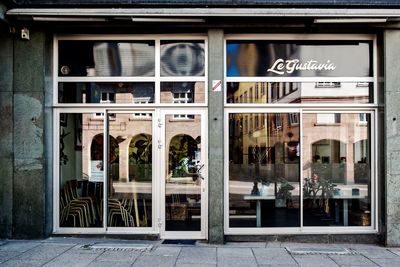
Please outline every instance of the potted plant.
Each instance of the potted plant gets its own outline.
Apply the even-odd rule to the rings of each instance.
[[[276,194],[275,205],[275,207],[286,207],[288,199],[289,200],[291,200],[291,196],[292,196],[291,192],[294,188],[287,180],[283,180],[281,183],[279,188]]]

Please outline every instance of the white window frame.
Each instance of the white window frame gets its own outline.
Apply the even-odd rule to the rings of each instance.
[[[146,107],[176,107],[175,103],[160,103],[160,88],[162,82],[200,82],[204,83],[204,102],[200,103],[184,103],[179,105],[179,107],[207,107],[208,103],[208,40],[206,35],[174,34],[168,35],[164,33],[159,35],[72,35],[55,35],[53,42],[54,49],[53,52],[53,72],[54,76],[53,85],[54,90],[53,99],[53,107],[78,107],[83,106],[88,107],[105,106],[95,103],[86,104],[84,103],[58,103],[58,83],[63,82],[65,83],[70,82],[151,82],[155,84],[155,88],[154,103],[146,104]],[[58,42],[63,40],[88,41],[88,40],[109,41],[155,41],[155,75],[146,77],[138,76],[117,76],[107,77],[85,76],[58,76]],[[161,76],[160,70],[161,66],[160,52],[162,41],[204,41],[205,63],[204,76]],[[111,107],[132,107],[132,103],[117,103],[109,105]]]
[[[253,34],[233,34],[225,36],[224,57],[224,73],[225,89],[228,82],[291,82],[295,83],[306,82],[357,82],[362,84],[373,83],[373,103],[286,103],[255,103],[251,104],[235,103],[228,103],[226,90],[224,97],[224,116],[225,121],[224,136],[224,185],[225,183],[224,194],[225,207],[224,216],[224,234],[230,235],[297,234],[366,234],[378,232],[378,178],[378,131],[377,127],[378,123],[378,106],[377,43],[376,35],[352,34],[274,34],[269,35]],[[229,139],[228,116],[235,113],[299,113],[300,119],[300,133],[302,133],[302,128],[301,119],[304,113],[369,113],[371,117],[371,141],[371,206],[371,226],[356,227],[352,226],[328,227],[303,227],[303,210],[301,209],[300,220],[300,227],[295,227],[291,228],[285,227],[257,228],[233,228],[229,227]],[[252,77],[226,77],[226,45],[228,40],[332,40],[371,41],[373,50],[371,56],[373,72],[371,77]],[[300,166],[303,166],[302,147],[303,143],[300,139]],[[269,98],[271,98],[271,89],[265,88]],[[301,208],[303,200],[302,193],[302,182],[301,185]],[[303,179],[301,171],[300,173],[300,182]],[[291,91],[293,92],[298,90],[297,86]]]
[[[59,138],[60,134],[59,125],[59,113],[66,113],[103,114],[134,113],[138,112],[148,114],[158,114],[153,119],[153,137],[160,136],[158,129],[159,123],[157,120],[162,109],[177,108],[177,104],[171,103],[160,103],[160,86],[161,82],[204,82],[204,102],[200,103],[189,103],[179,104],[179,109],[189,112],[188,110],[203,110],[205,116],[202,120],[206,121],[207,114],[206,110],[208,103],[208,40],[206,35],[173,34],[147,35],[82,35],[56,35],[53,40],[53,89],[53,159],[59,159]],[[124,76],[102,77],[89,76],[81,77],[62,77],[58,76],[58,42],[61,40],[78,40],[130,41],[151,40],[155,40],[155,75],[151,77],[128,77]],[[82,82],[86,83],[95,82],[153,82],[155,85],[154,103],[58,103],[58,85],[62,82]],[[156,164],[153,164],[152,213],[153,223],[152,227],[107,227],[106,213],[103,213],[103,227],[96,228],[86,227],[60,227],[59,222],[59,193],[60,185],[59,164],[58,160],[53,160],[53,184],[54,188],[53,193],[53,232],[59,234],[142,234],[159,235],[161,232],[159,222],[161,211],[159,195],[161,182],[158,179]],[[204,41],[205,71],[203,76],[160,77],[160,45],[163,40],[168,41]],[[153,144],[153,153],[155,160],[159,160],[157,154],[157,146]],[[103,126],[103,135],[107,136],[106,130],[107,126],[107,119],[105,119]],[[207,203],[204,206],[205,221],[208,221],[208,216]],[[108,155],[107,150],[107,145],[104,145],[104,155]],[[205,227],[205,237],[207,240],[207,224]],[[205,196],[207,197],[208,188],[205,188]],[[104,210],[108,207],[103,200]],[[105,165],[104,173],[107,174],[107,166]],[[105,137],[104,143],[108,144],[108,139]],[[104,197],[106,194],[106,186],[104,186]],[[204,158],[205,162],[209,162],[207,158]]]

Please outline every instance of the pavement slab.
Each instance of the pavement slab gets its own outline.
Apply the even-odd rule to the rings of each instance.
[[[128,267],[132,266],[132,263],[128,262],[124,262],[122,261],[118,262],[114,261],[93,261],[86,267]]]
[[[329,255],[330,258],[336,263],[341,266],[379,266],[372,261],[365,257],[361,255]]]
[[[176,257],[167,256],[149,255],[145,255],[143,254],[138,257],[132,266],[139,267],[171,267],[175,266],[176,261]]]
[[[252,249],[256,258],[257,263],[260,265],[284,265],[288,266],[292,265],[297,266],[296,262],[293,258],[287,251],[285,248],[254,248]]]
[[[12,259],[12,258],[21,254],[21,252],[9,251],[0,251],[0,263],[2,263],[10,259]]]
[[[326,255],[293,255],[293,257],[298,264],[302,267],[313,267],[317,266],[332,267],[338,267],[339,265],[337,264],[330,258]]]
[[[396,267],[400,266],[400,258],[377,258],[373,259],[370,259],[379,266],[384,267]]]
[[[370,259],[383,258],[399,258],[400,260],[400,256],[393,252],[387,249],[383,248],[377,248],[373,249],[360,249],[356,251],[361,254]]]
[[[42,244],[38,246],[37,246],[22,254],[16,257],[16,259],[23,260],[42,260],[46,262],[47,262],[51,260],[66,251],[70,249],[74,245],[68,244]]]
[[[218,259],[222,257],[249,257],[253,258],[254,257],[253,252],[251,248],[237,248],[233,247],[231,248],[217,248],[217,253]]]
[[[254,257],[220,257],[222,258],[218,258],[218,264],[217,262],[218,267],[244,267],[242,266],[251,267],[258,267],[258,265]]]
[[[8,251],[21,252],[25,252],[41,244],[40,241],[9,241],[0,246],[0,251]]]
[[[175,267],[217,267],[217,265],[215,264],[202,264],[198,263],[200,264],[186,263],[177,263],[176,262]]]
[[[89,264],[98,257],[100,253],[78,253],[75,251],[69,251],[65,253],[63,253],[44,265],[46,267],[82,267],[86,266]]]
[[[182,247],[181,253],[179,255],[178,259],[178,263],[189,263],[200,264],[216,264],[217,262],[217,248],[195,247]]]
[[[99,255],[96,259],[96,261],[110,261],[114,262],[117,261],[121,261],[133,263],[136,259],[141,253],[142,252],[135,251],[131,251],[127,250],[129,251],[105,251]]]
[[[180,253],[182,248],[178,246],[179,247],[163,246],[159,246],[148,252],[144,252],[143,255],[151,255],[168,256],[177,257]]]
[[[13,260],[9,260],[4,263],[1,264],[2,267],[36,267],[43,266],[46,262],[47,261],[39,260],[25,260],[11,259]]]

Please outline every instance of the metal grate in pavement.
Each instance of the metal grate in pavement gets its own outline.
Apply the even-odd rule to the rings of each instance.
[[[125,244],[105,243],[99,243],[97,244],[85,245],[81,246],[81,249],[92,249],[97,250],[116,251],[150,251],[153,247],[153,245],[149,244]]]
[[[346,255],[353,255],[357,253],[354,251],[349,250],[345,248],[298,248],[294,248],[286,247],[286,250],[290,253],[294,255],[308,255],[317,254]]]

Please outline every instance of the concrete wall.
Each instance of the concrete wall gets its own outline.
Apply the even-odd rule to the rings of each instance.
[[[391,246],[400,246],[400,241],[400,166],[399,162],[400,158],[400,88],[399,84],[400,78],[400,73],[399,69],[400,63],[400,55],[399,51],[400,43],[400,30],[386,30],[384,36],[384,57],[385,61],[384,65],[385,81],[385,124],[386,124],[384,136],[386,143],[384,154],[386,161],[386,227],[386,245]]]
[[[223,134],[223,108],[224,104],[223,93],[224,87],[221,92],[213,92],[211,89],[213,80],[219,80],[223,81],[224,74],[223,73],[224,67],[223,63],[224,39],[224,30],[212,29],[208,31],[209,51],[208,57],[209,61],[209,69],[208,77],[209,81],[208,130],[209,178],[209,201],[208,205],[209,231],[208,235],[210,243],[224,243],[224,229],[223,225],[224,219],[224,157],[223,153],[224,149]]]
[[[9,34],[0,34],[0,87],[0,169],[0,238],[12,237],[12,221],[13,199],[13,117],[13,40]]]
[[[45,235],[46,218],[45,213],[45,183],[44,132],[44,118],[43,113],[44,109],[45,37],[44,33],[30,31],[30,40],[22,40],[13,36],[3,34],[0,38],[0,74],[0,108],[1,112],[0,127],[0,171],[1,175],[0,184],[0,237],[9,238],[39,238]]]

